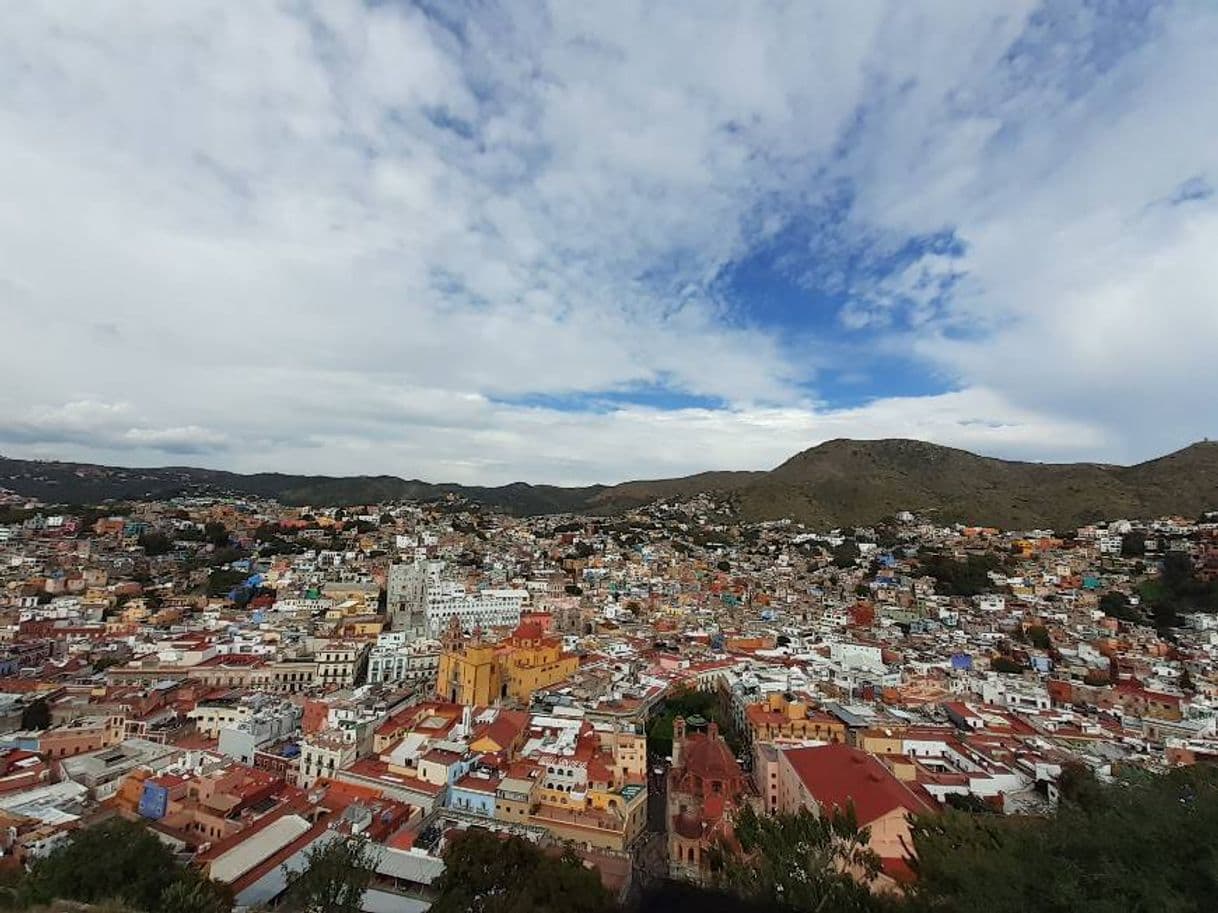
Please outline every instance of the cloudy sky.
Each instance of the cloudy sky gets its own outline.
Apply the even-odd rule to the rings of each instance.
[[[0,453],[11,456],[331,473],[378,473],[467,482],[604,482],[717,468],[764,468],[830,437],[915,437],[1012,458],[1135,462],[1218,432],[1218,3],[807,2],[417,3],[45,0],[7,5],[0,54]]]

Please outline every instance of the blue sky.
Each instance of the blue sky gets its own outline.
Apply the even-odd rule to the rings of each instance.
[[[136,464],[191,463],[242,470],[377,473],[469,482],[604,482],[722,468],[765,468],[830,437],[915,437],[1016,459],[1136,461],[1215,433],[1218,323],[1218,92],[1212,74],[1218,7],[1208,2],[804,3],[186,3],[29,3],[11,11],[0,39],[0,239],[0,453]]]

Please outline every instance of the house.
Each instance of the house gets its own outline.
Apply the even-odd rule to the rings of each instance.
[[[780,749],[778,769],[778,812],[794,813],[804,807],[820,815],[834,809],[853,808],[858,824],[870,830],[870,846],[881,858],[886,876],[899,881],[910,875],[906,860],[911,843],[910,816],[935,811],[933,804],[900,781],[874,755],[839,743],[817,747]]]

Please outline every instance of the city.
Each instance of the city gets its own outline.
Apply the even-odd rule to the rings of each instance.
[[[1214,913],[1218,906],[1218,285],[1217,0],[611,0],[36,0],[3,4],[0,69],[0,913]]]
[[[115,816],[139,822],[248,910],[277,901],[312,849],[342,835],[362,835],[379,849],[364,909],[423,909],[435,898],[446,849],[470,828],[574,851],[622,903],[665,878],[712,885],[714,857],[745,805],[761,816],[852,808],[880,864],[865,880],[871,892],[899,892],[911,879],[911,821],[949,809],[981,807],[1006,816],[1048,814],[1058,802],[1062,772],[1079,768],[1103,783],[1132,768],[1156,772],[1218,760],[1218,515],[1100,522],[1058,532],[943,525],[903,510],[872,526],[819,532],[788,521],[741,523],[730,500],[708,493],[608,516],[506,516],[452,496],[434,502],[291,508],[267,501],[201,495],[60,513],[9,492],[0,511],[1,700],[4,708],[0,784],[5,858],[26,866],[57,851],[78,829]]]

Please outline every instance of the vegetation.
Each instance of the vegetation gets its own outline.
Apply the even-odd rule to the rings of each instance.
[[[1015,674],[1022,673],[1026,667],[1021,663],[1008,656],[1002,655],[991,657],[990,665],[992,670],[1000,673]]]
[[[21,717],[21,729],[26,730],[44,730],[50,727],[52,720],[51,712],[47,701],[39,697],[23,709]]]
[[[699,716],[710,722],[715,722],[731,750],[736,754],[741,750],[742,744],[735,729],[735,724],[730,714],[725,711],[717,694],[685,688],[675,691],[666,698],[663,711],[652,719],[647,730],[648,748],[651,753],[664,757],[671,756],[673,744],[673,722],[677,716],[688,718]]]
[[[321,846],[314,844],[306,853],[306,867],[298,871],[286,871],[287,886],[282,907],[293,913],[360,913],[364,894],[375,875],[377,858],[376,853],[366,838],[333,839]]]
[[[148,557],[153,557],[167,554],[173,550],[173,542],[170,537],[162,533],[154,531],[146,531],[138,537],[138,543]]]
[[[913,819],[913,867],[919,878],[906,894],[873,895],[841,872],[845,866],[864,873],[876,871],[866,832],[855,827],[848,814],[820,821],[807,814],[758,819],[749,809],[740,813],[735,831],[738,847],[720,846],[711,860],[718,884],[760,908],[805,911],[906,911],[913,913],[1140,913],[1212,910],[1218,879],[1214,848],[1218,843],[1218,768],[1202,765],[1178,769],[1162,776],[1136,772],[1110,786],[1099,783],[1086,767],[1068,765],[1059,778],[1059,810],[1045,817],[999,815],[981,801],[949,802],[946,811]]]
[[[17,887],[16,895],[21,905],[48,904],[55,900],[71,900],[89,903],[116,901],[136,909],[161,913],[225,913],[232,907],[231,898],[224,887],[201,876],[198,872],[178,865],[169,849],[150,831],[141,825],[121,818],[112,818],[75,833],[68,842],[37,861]]]
[[[229,569],[214,569],[209,574],[206,587],[206,592],[209,597],[225,596],[236,587],[243,583],[249,576],[249,572]]]
[[[1218,444],[1200,443],[1161,459],[1129,467],[1011,463],[917,441],[831,441],[797,455],[771,472],[712,473],[690,478],[577,488],[512,484],[496,488],[430,484],[387,477],[330,478],[273,474],[247,475],[188,468],[125,470],[99,466],[0,458],[0,474],[6,478],[6,486],[27,496],[86,505],[125,499],[164,499],[187,491],[225,492],[277,499],[286,504],[332,505],[382,503],[401,499],[431,501],[455,493],[454,506],[473,501],[517,515],[619,511],[655,500],[704,491],[721,491],[737,504],[745,521],[788,518],[824,528],[867,525],[891,514],[899,504],[915,510],[932,506],[941,522],[985,523],[1018,530],[1039,527],[1070,528],[1103,516],[1193,516],[1210,507],[1218,471]],[[109,506],[100,515],[121,511]]]
[[[859,828],[852,809],[836,810],[820,817],[805,809],[796,814],[760,817],[747,804],[735,820],[734,835],[737,846],[720,845],[712,855],[711,864],[717,885],[745,899],[768,905],[782,904],[795,910],[870,911],[880,903],[866,884],[880,872],[880,858],[868,847],[869,831]]]
[[[994,555],[970,555],[962,561],[938,554],[930,554],[921,559],[923,573],[936,578],[936,591],[943,595],[958,596],[973,596],[994,590],[994,585],[987,574],[1000,568],[998,560]]]
[[[1164,776],[1137,775],[1110,787],[1099,784],[1081,767],[1063,773],[1062,800],[1057,814],[1044,818],[974,815],[953,811],[916,820],[913,833],[919,877],[912,908],[950,913],[1012,913],[1033,910],[1043,913],[1104,913],[1119,911],[1193,911],[1211,909],[1218,883],[1213,846],[1218,845],[1218,770],[1199,766],[1179,769]]]
[[[832,564],[836,567],[844,569],[852,567],[861,554],[860,550],[856,542],[852,540],[846,540],[841,544],[834,548],[832,552]]]
[[[1038,625],[1031,625],[1024,631],[1030,645],[1042,650],[1048,650],[1051,645],[1051,641],[1048,631],[1044,626]]]
[[[1179,621],[1179,614],[1189,612],[1218,613],[1218,580],[1204,580],[1197,576],[1192,560],[1186,553],[1170,552],[1163,560],[1159,576],[1143,582],[1139,590],[1142,600],[1149,606],[1156,625],[1161,629],[1175,626]]]
[[[1099,608],[1108,616],[1124,621],[1136,622],[1142,620],[1142,614],[1138,608],[1132,605],[1129,599],[1125,594],[1118,591],[1110,591],[1101,596],[1099,602]]]
[[[444,854],[445,870],[437,884],[439,895],[431,907],[432,913],[608,913],[616,909],[613,898],[603,886],[596,871],[588,868],[570,851],[557,858],[547,855],[529,841],[519,837],[501,838],[489,832],[471,829],[450,844]]]

